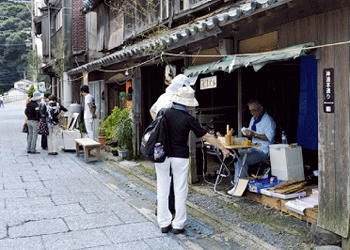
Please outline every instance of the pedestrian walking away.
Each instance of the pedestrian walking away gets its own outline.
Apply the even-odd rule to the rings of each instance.
[[[80,87],[81,93],[84,97],[84,104],[85,102],[84,109],[84,119],[85,127],[87,132],[88,138],[93,139],[94,139],[93,133],[93,129],[92,127],[93,123],[93,119],[97,118],[95,111],[96,108],[94,99],[92,95],[90,94],[89,93],[89,87],[86,85],[84,85]]]
[[[41,93],[37,92],[34,92],[32,97],[25,110],[25,114],[28,120],[27,123],[28,127],[27,146],[27,153],[37,154],[41,153],[36,150],[36,145],[38,133],[38,126],[40,114],[39,104],[38,104],[43,97]]]
[[[48,104],[44,107],[45,111],[46,121],[48,125],[49,131],[49,135],[47,136],[48,144],[48,154],[51,155],[57,155],[58,153],[58,141],[59,123],[59,119],[64,113],[68,111],[64,106],[60,105],[57,101],[57,97],[54,95],[50,95]]]
[[[40,120],[41,118],[43,122],[46,122],[46,114],[45,110],[46,106],[47,105],[49,101],[49,95],[50,97],[51,93],[45,93],[43,98],[39,105],[40,109],[40,113],[41,115]],[[47,136],[48,135],[42,134],[41,135],[41,147],[43,150],[47,150],[48,149]]]
[[[170,108],[172,105],[171,97],[178,89],[184,86],[190,86],[189,80],[185,75],[181,74],[179,74],[173,79],[172,79],[171,83],[166,89],[164,94],[162,94],[152,106],[150,110],[150,113],[153,120],[154,120],[158,112],[163,108]],[[174,197],[173,178],[172,173],[170,173],[171,177],[171,184],[169,198],[169,209],[172,214],[173,218],[175,215],[175,202]]]
[[[4,98],[1,94],[0,97],[0,108],[2,105],[4,109]]]
[[[197,120],[189,114],[191,108],[199,105],[195,97],[195,91],[189,86],[179,88],[171,98],[172,103],[172,107],[165,111],[165,116],[169,143],[168,155],[164,162],[155,164],[157,176],[157,220],[162,233],[168,233],[171,229],[174,234],[183,233],[185,230],[184,225],[187,217],[186,206],[186,202],[188,190],[188,185],[187,180],[189,164],[189,149],[188,144],[189,132],[193,131],[196,137],[201,137],[210,144],[218,148],[222,151],[224,159],[229,155],[234,156],[224,146],[215,139],[215,137],[202,128]],[[172,215],[168,208],[168,200],[171,180],[170,173],[170,165],[173,173],[175,201],[175,208],[176,214],[173,220]],[[182,78],[182,82],[186,82],[186,78]]]

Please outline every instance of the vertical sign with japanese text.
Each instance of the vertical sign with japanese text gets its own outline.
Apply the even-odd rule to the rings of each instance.
[[[323,104],[325,113],[334,113],[334,70],[333,68],[323,69],[323,86],[324,100]]]

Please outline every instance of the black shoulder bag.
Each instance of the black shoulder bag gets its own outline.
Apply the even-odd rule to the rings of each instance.
[[[165,112],[166,114],[166,109],[162,109],[158,112],[157,116],[146,129],[142,137],[140,150],[143,155],[153,162],[158,163],[164,162],[167,156],[168,152],[167,128],[166,121]]]

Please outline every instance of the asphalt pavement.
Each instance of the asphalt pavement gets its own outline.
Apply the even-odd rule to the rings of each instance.
[[[92,249],[96,250],[139,249],[145,250],[152,249],[233,249],[237,250],[250,249],[275,249],[257,238],[236,227],[231,226],[224,228],[218,218],[213,218],[199,208],[189,207],[189,213],[184,234],[175,235],[171,233],[162,234],[157,225],[154,210],[156,199],[155,189],[144,184],[128,171],[119,171],[106,162],[99,162],[85,163],[83,156],[77,157],[75,152],[69,152],[59,151],[59,155],[48,155],[46,150],[42,150],[40,146],[40,134],[37,143],[37,149],[41,154],[28,154],[26,150],[26,134],[21,132],[24,120],[24,112],[25,100],[5,104],[5,108],[0,107],[0,249],[46,249]]]

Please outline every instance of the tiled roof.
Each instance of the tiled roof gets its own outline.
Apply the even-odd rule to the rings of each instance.
[[[128,57],[131,57],[135,55],[143,55],[148,52],[161,45],[169,46],[181,40],[185,40],[198,33],[203,31],[210,30],[217,26],[224,26],[229,24],[238,20],[243,16],[249,16],[259,9],[263,9],[275,5],[277,6],[280,2],[291,1],[289,0],[251,0],[249,1],[243,1],[236,4],[230,8],[225,9],[218,13],[201,20],[189,24],[184,27],[176,28],[165,32],[161,34],[124,48],[125,49],[120,50],[102,58],[73,69],[67,72],[69,74],[74,74],[79,73],[108,65],[119,60],[123,60]],[[85,2],[95,2],[98,0],[85,0]]]
[[[81,6],[80,11],[84,14],[85,14],[91,11],[103,1],[100,0],[84,0],[82,7]]]

